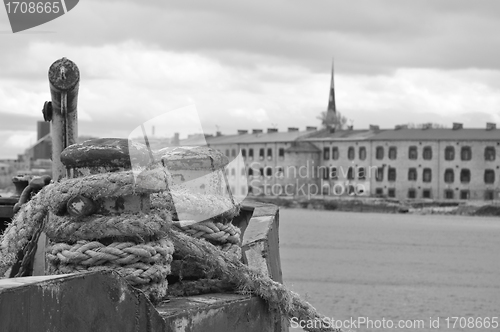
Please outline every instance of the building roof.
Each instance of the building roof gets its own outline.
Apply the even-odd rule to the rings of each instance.
[[[388,130],[382,130],[371,138],[371,140],[396,140],[400,141],[411,140],[500,140],[500,129],[494,129],[490,130],[475,128],[469,128],[453,130],[454,129],[438,128],[434,129],[410,129]]]
[[[297,138],[306,136],[315,133],[315,131],[292,131],[290,132],[286,132],[264,133],[253,134],[253,133],[244,134],[226,135],[215,137],[211,137],[207,138],[207,142],[209,145],[228,144],[237,144],[260,143],[289,142],[295,141]]]
[[[307,141],[312,141],[347,140],[365,140],[371,138],[380,132],[380,130],[376,131],[367,129],[347,130],[336,130],[332,132],[328,129],[323,129],[318,131],[317,131],[306,137],[300,139]]]
[[[289,152],[311,152],[315,153],[321,151],[316,146],[309,142],[302,141],[298,141],[293,143],[291,147],[288,148],[284,151]]]

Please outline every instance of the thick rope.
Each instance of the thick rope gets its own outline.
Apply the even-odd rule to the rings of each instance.
[[[174,225],[181,229],[184,232],[196,238],[203,238],[208,240],[211,242],[224,244],[230,242],[228,243],[240,244],[241,230],[232,224],[223,224],[219,222],[215,222],[211,220],[207,220],[199,223],[184,225],[180,223],[174,223]]]
[[[226,254],[209,243],[205,241],[199,241],[170,227],[167,232],[168,236],[174,244],[176,252],[182,256],[188,256],[207,269],[209,273],[213,273],[223,281],[236,284],[241,292],[247,294],[254,294],[268,301],[271,305],[276,306],[281,314],[285,317],[289,319],[296,316],[299,320],[308,321],[318,321],[322,322],[325,317],[319,314],[314,307],[307,302],[301,299],[298,294],[288,290],[280,283],[274,281],[268,277],[263,275],[258,271],[245,265],[230,255]],[[322,327],[313,327],[305,330],[313,332],[340,331],[342,329],[334,329],[328,326]]]
[[[72,245],[65,243],[57,243],[47,247],[47,259],[54,264],[66,264],[86,266],[107,265],[121,266],[139,263],[153,264],[166,263],[170,263],[174,249],[171,243],[165,239],[147,243],[136,244],[131,242],[114,242],[107,246],[97,241],[90,242],[82,240]]]
[[[163,169],[156,169],[141,173],[144,177],[136,186],[132,172],[105,173],[82,178],[70,179],[45,187],[29,202],[22,207],[0,239],[1,260],[0,265],[0,276],[14,263],[17,252],[24,247],[34,233],[36,226],[41,224],[48,211],[58,214],[63,213],[66,202],[75,195],[81,195],[94,199],[144,193],[156,193],[166,190],[167,176]],[[237,285],[240,292],[247,294],[255,294],[266,300],[286,318],[296,317],[301,320],[315,320],[320,321],[324,318],[308,303],[304,301],[295,293],[288,290],[281,284],[272,280],[258,271],[241,263],[236,256],[224,252],[207,241],[195,238],[176,230],[171,221],[171,210],[162,209],[156,214],[162,218],[164,223],[159,231],[172,241],[178,255],[194,260],[210,274],[217,276],[220,280]],[[170,270],[171,255],[167,256],[165,264],[152,263],[160,250],[155,249],[156,253],[148,248],[131,245],[129,247],[105,249],[92,241],[82,241],[72,246],[54,245],[48,259],[52,261],[51,270],[56,273],[67,273],[80,271],[115,270],[131,282],[145,288],[150,295],[158,299],[164,296],[167,288],[166,277]],[[115,263],[133,261],[131,254],[138,256],[149,263],[139,261],[126,265]],[[311,328],[307,331],[341,331],[326,327]],[[92,266],[86,265],[91,262],[105,264]],[[57,236],[63,236],[68,234],[56,232]],[[152,206],[158,209],[161,206]]]
[[[161,218],[154,214],[136,213],[123,213],[119,215],[99,215],[95,214],[82,218],[78,218],[67,216],[52,216],[46,226],[45,231],[49,237],[55,241],[75,242],[79,240],[88,240],[97,239],[105,237],[130,237],[145,238],[152,237],[163,234],[165,230],[165,224]],[[166,218],[171,220],[171,214],[166,212]]]
[[[35,229],[39,228],[48,212],[47,206],[43,205],[45,198],[42,194],[37,194],[26,204],[22,206],[20,210],[15,216],[4,232],[0,237],[0,277],[5,276],[6,272],[16,261],[18,252],[24,249],[29,240],[35,233]]]

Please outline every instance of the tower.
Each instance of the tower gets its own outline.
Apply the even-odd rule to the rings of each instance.
[[[330,88],[328,106],[326,113],[326,125],[329,127],[335,127],[337,114],[335,99],[334,80],[334,63],[332,59],[331,85]]]

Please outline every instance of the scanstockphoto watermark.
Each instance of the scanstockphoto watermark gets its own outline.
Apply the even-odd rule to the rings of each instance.
[[[75,7],[79,0],[37,0],[31,1],[13,0],[4,0],[4,4],[11,27],[13,33],[22,31],[41,25],[64,15]]]
[[[254,195],[285,196],[306,196],[310,198],[317,196],[341,196],[345,195],[354,196],[360,196],[367,195],[369,191],[369,182],[372,175],[379,176],[379,172],[382,168],[375,166],[366,166],[350,165],[346,167],[342,166],[327,166],[315,165],[314,162],[307,161],[306,164],[298,166],[289,165],[283,166],[263,166],[257,162],[252,162],[247,169],[247,173],[249,177],[249,192]]]
[[[430,317],[427,319],[402,319],[396,320],[384,318],[378,319],[374,319],[367,317],[361,317],[345,319],[338,319],[325,317],[321,319],[307,320],[301,320],[294,316],[290,321],[291,328],[313,329],[311,328],[319,329],[323,328],[327,329],[331,328],[340,329],[345,332],[354,331],[360,329],[379,329],[383,331],[390,330],[419,330],[424,329],[437,330],[446,329],[455,330],[458,328],[462,330],[467,329],[475,330],[495,328],[499,328],[499,317],[484,316],[480,317],[469,316],[467,317]]]
[[[284,177],[285,178],[318,179],[348,179],[352,180],[356,178],[359,179],[370,179],[373,174],[377,175],[378,170],[384,168],[377,166],[367,166],[351,165],[347,166],[327,165],[315,165],[314,161],[308,160],[304,165],[296,166],[292,165],[280,166],[262,166],[262,164],[257,161],[252,162],[249,166],[248,171],[248,175],[269,176],[274,176],[278,178]]]
[[[325,184],[318,185],[314,183],[302,183],[297,179],[292,183],[285,184],[269,183],[266,180],[262,181],[253,179],[249,183],[249,190],[253,195],[288,196],[306,196],[310,199],[316,196],[341,196],[345,195],[354,196],[358,196],[367,195],[367,190],[364,184],[359,183],[353,184],[348,182],[340,183],[336,183],[332,186]]]
[[[361,328],[365,329],[379,329],[383,330],[392,329],[422,329],[426,327],[426,322],[423,320],[413,319],[405,320],[393,320],[384,318],[380,319],[372,319],[368,317],[361,317],[345,319],[338,319],[326,317],[321,319],[307,320],[301,320],[294,316],[290,321],[290,325],[292,328],[313,329],[311,328],[318,329],[322,328],[327,329],[340,329],[346,332],[351,331],[355,331]]]

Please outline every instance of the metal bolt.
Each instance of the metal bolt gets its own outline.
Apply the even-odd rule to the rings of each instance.
[[[50,101],[46,101],[44,104],[42,111],[44,119],[44,121],[49,122],[52,120],[52,102]]]

